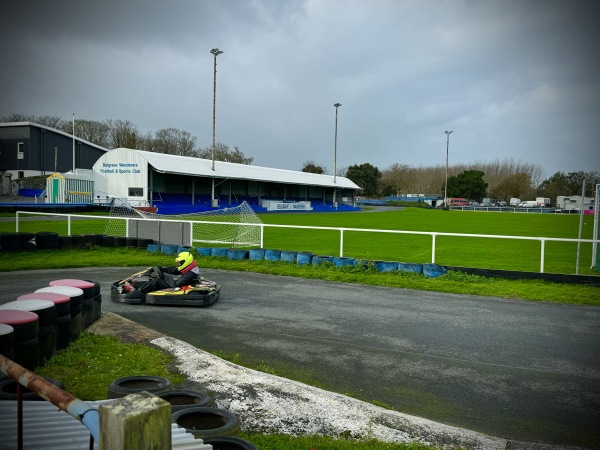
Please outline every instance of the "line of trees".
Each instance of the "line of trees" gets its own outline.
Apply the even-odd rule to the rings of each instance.
[[[461,197],[479,201],[486,197],[507,201],[513,197],[524,199],[534,199],[538,196],[550,198],[554,202],[557,196],[581,195],[583,182],[586,181],[586,195],[593,197],[596,184],[600,183],[600,171],[585,172],[581,171],[568,173],[558,172],[547,179],[543,179],[543,170],[541,166],[508,159],[486,163],[482,162],[449,166],[447,193],[448,197]],[[338,171],[337,176],[345,176],[363,188],[363,195],[369,197],[400,196],[410,194],[419,194],[444,196],[446,174],[444,165],[412,167],[404,164],[396,163],[381,171],[376,167],[368,163],[353,165]],[[311,160],[304,163],[302,171],[316,173],[327,173],[327,168]]]

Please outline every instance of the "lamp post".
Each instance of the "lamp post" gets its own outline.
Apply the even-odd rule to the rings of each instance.
[[[216,77],[217,69],[216,71],[217,63],[217,56],[224,52],[217,48],[214,48],[209,52],[214,55],[214,75],[213,98],[213,123],[212,146],[212,170],[215,171],[215,159],[214,155],[215,147],[215,138],[216,116]]]
[[[447,195],[448,173],[448,156],[449,144],[449,140],[450,134],[454,131],[444,131],[447,136],[446,160],[445,167],[445,182],[444,203],[444,208],[446,209],[448,208],[447,199],[448,201]]]
[[[337,165],[336,166],[337,158],[337,141],[338,119],[338,109],[341,105],[341,103],[335,103],[333,106],[336,108],[335,125],[334,149],[334,183],[336,183],[336,179]],[[336,200],[336,189],[334,185],[333,200],[333,205],[335,208]]]

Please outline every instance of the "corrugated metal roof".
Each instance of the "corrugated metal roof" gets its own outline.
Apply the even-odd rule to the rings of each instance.
[[[359,189],[361,188],[348,178],[337,176],[335,184],[333,176],[257,166],[217,161],[215,163],[215,171],[212,170],[212,160],[150,152],[139,150],[131,150],[136,152],[142,157],[156,170],[160,172],[199,176],[213,178],[223,178],[261,181],[292,184],[298,184],[341,188],[348,189]]]
[[[24,450],[89,450],[90,434],[86,427],[80,422],[47,401],[23,401]],[[11,400],[0,400],[0,450],[13,450],[17,448],[17,401]],[[172,424],[172,450],[212,450],[212,445],[203,443],[202,439],[197,439],[176,424]],[[98,407],[99,402],[86,402],[93,407]],[[95,442],[94,449],[99,449]]]
[[[110,151],[108,149],[73,135],[54,128],[32,122],[6,122],[4,123],[0,123],[0,127],[10,127],[27,126],[31,126],[56,133],[72,139],[74,137],[75,141],[77,141],[106,152]]]

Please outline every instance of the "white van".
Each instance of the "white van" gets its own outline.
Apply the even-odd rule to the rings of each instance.
[[[519,204],[519,207],[531,208],[532,207],[539,207],[537,201],[524,201]]]
[[[518,206],[521,202],[522,201],[518,198],[511,198],[509,202],[509,205],[512,206]]]

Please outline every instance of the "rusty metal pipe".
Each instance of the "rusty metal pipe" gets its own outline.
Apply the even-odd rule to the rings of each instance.
[[[95,441],[99,443],[99,418],[98,411],[83,401],[75,397],[71,394],[59,388],[53,384],[2,355],[0,355],[0,370],[7,375],[18,382],[22,386],[26,387],[81,422],[87,427]]]

